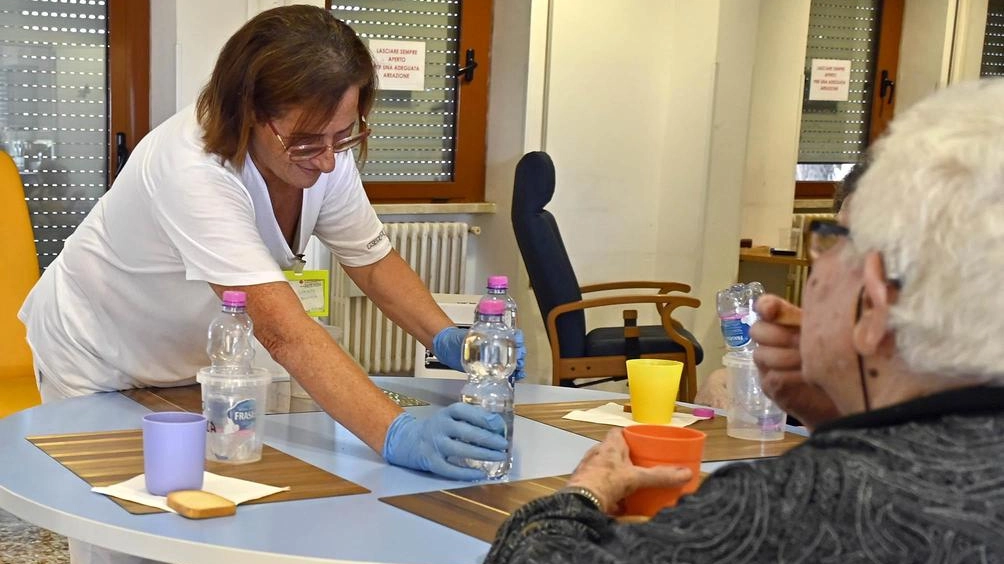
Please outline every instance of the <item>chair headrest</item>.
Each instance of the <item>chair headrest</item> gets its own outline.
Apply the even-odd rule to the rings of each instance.
[[[520,213],[539,213],[550,201],[555,191],[555,169],[551,158],[547,153],[540,151],[528,153],[522,157],[516,167],[515,174],[513,197],[513,215]]]

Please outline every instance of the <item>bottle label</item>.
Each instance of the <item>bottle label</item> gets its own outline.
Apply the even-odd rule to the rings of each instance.
[[[238,430],[253,430],[255,422],[256,410],[256,400],[252,399],[246,399],[239,402],[227,411],[227,418],[236,426]]]
[[[741,348],[750,342],[749,331],[749,325],[745,322],[747,318],[744,316],[737,315],[721,318],[721,327],[724,339],[727,345],[732,348]]]

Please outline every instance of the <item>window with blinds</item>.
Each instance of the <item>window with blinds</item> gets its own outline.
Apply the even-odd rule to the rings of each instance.
[[[981,65],[981,77],[1004,77],[1004,0],[989,0]]]
[[[805,67],[805,86],[796,179],[800,181],[840,180],[857,161],[869,143],[869,120],[873,95],[872,87],[878,49],[880,0],[813,0],[811,5]],[[850,61],[850,75],[847,101],[810,100],[811,65],[813,59],[832,59]]]
[[[46,268],[61,250],[64,242],[105,191],[108,165],[107,146],[108,101],[106,71],[107,10],[105,0],[0,0],[0,131],[0,142],[4,151],[12,156],[21,173],[33,225],[40,265]]]
[[[392,50],[397,45],[424,48],[424,79],[420,89],[411,90],[385,88],[393,78],[380,79],[376,102],[369,119],[373,134],[369,139],[368,157],[362,172],[363,182],[448,182],[454,179],[457,108],[457,81],[456,76],[460,23],[460,0],[354,0],[346,3],[332,2],[331,12],[355,30],[379,60],[381,56],[374,47],[376,41]],[[401,57],[402,68],[411,69],[413,57]]]

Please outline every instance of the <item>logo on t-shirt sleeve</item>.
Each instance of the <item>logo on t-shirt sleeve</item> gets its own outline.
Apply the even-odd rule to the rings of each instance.
[[[383,240],[388,238],[386,230],[382,230],[377,237],[372,240],[366,245],[366,249],[369,250],[373,248],[379,244]]]

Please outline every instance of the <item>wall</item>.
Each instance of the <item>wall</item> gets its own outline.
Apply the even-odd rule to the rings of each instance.
[[[742,197],[743,201],[741,236],[761,245],[779,246],[779,229],[790,229],[793,204],[801,109],[801,100],[810,3],[785,0],[762,0],[759,14],[750,116],[750,123]]]
[[[699,366],[699,378],[720,366],[719,358],[725,352],[715,305],[715,293],[735,280],[737,275],[737,242],[741,236],[742,214],[737,187],[743,187],[751,125],[752,89],[757,52],[758,25],[749,25],[759,21],[762,1],[721,2],[718,33],[713,113],[711,117],[710,157],[704,207],[706,216],[703,233],[699,280],[695,294],[705,304],[695,318],[692,330],[704,347],[707,360]]]
[[[151,6],[151,127],[156,125],[182,108],[195,102],[199,92],[210,77],[217,56],[227,39],[251,17],[262,10],[285,3],[298,3],[324,6],[324,0],[304,0],[296,2],[285,2],[278,0],[153,0]]]
[[[151,15],[150,62],[151,81],[150,98],[150,122],[151,128],[162,122],[175,113],[178,94],[176,75],[178,34],[176,2],[166,1],[155,1],[150,4]],[[184,35],[184,30],[179,31]]]
[[[488,275],[498,273],[510,276],[510,292],[517,301],[520,314],[518,323],[524,327],[529,356],[527,371],[532,382],[542,383],[549,380],[549,347],[519,254],[510,222],[513,176],[516,163],[526,151],[538,149],[541,125],[540,82],[536,86],[536,110],[528,110],[531,77],[542,78],[542,73],[530,73],[531,66],[542,64],[544,46],[539,35],[535,45],[531,37],[531,20],[536,14],[537,22],[542,16],[546,21],[546,5],[542,3],[496,1],[494,5],[491,53],[492,75],[489,87],[486,172],[486,200],[496,203],[495,215],[478,217],[484,229],[479,241],[481,252],[476,263],[477,280],[484,281]]]
[[[952,56],[949,73],[949,82],[952,83],[979,78],[988,7],[988,0],[958,0],[954,30],[955,39],[952,43]]]
[[[904,16],[896,90],[896,111],[900,112],[933,91],[946,85],[948,81],[956,6],[956,0],[927,0],[919,2],[906,2]]]
[[[556,217],[581,285],[612,280],[654,280],[657,262],[656,241],[663,218],[664,198],[675,197],[667,183],[666,164],[670,112],[672,41],[672,2],[624,1],[616,11],[601,3],[583,3],[572,0],[556,0],[551,3],[546,128],[544,148],[551,156],[557,169],[557,187],[549,208]],[[617,308],[587,311],[590,323],[623,324]],[[675,280],[693,281],[693,257],[674,262]],[[680,226],[681,231],[697,226],[692,217]],[[640,313],[650,321],[653,315],[646,307]],[[633,30],[626,35],[609,32],[616,29]]]

